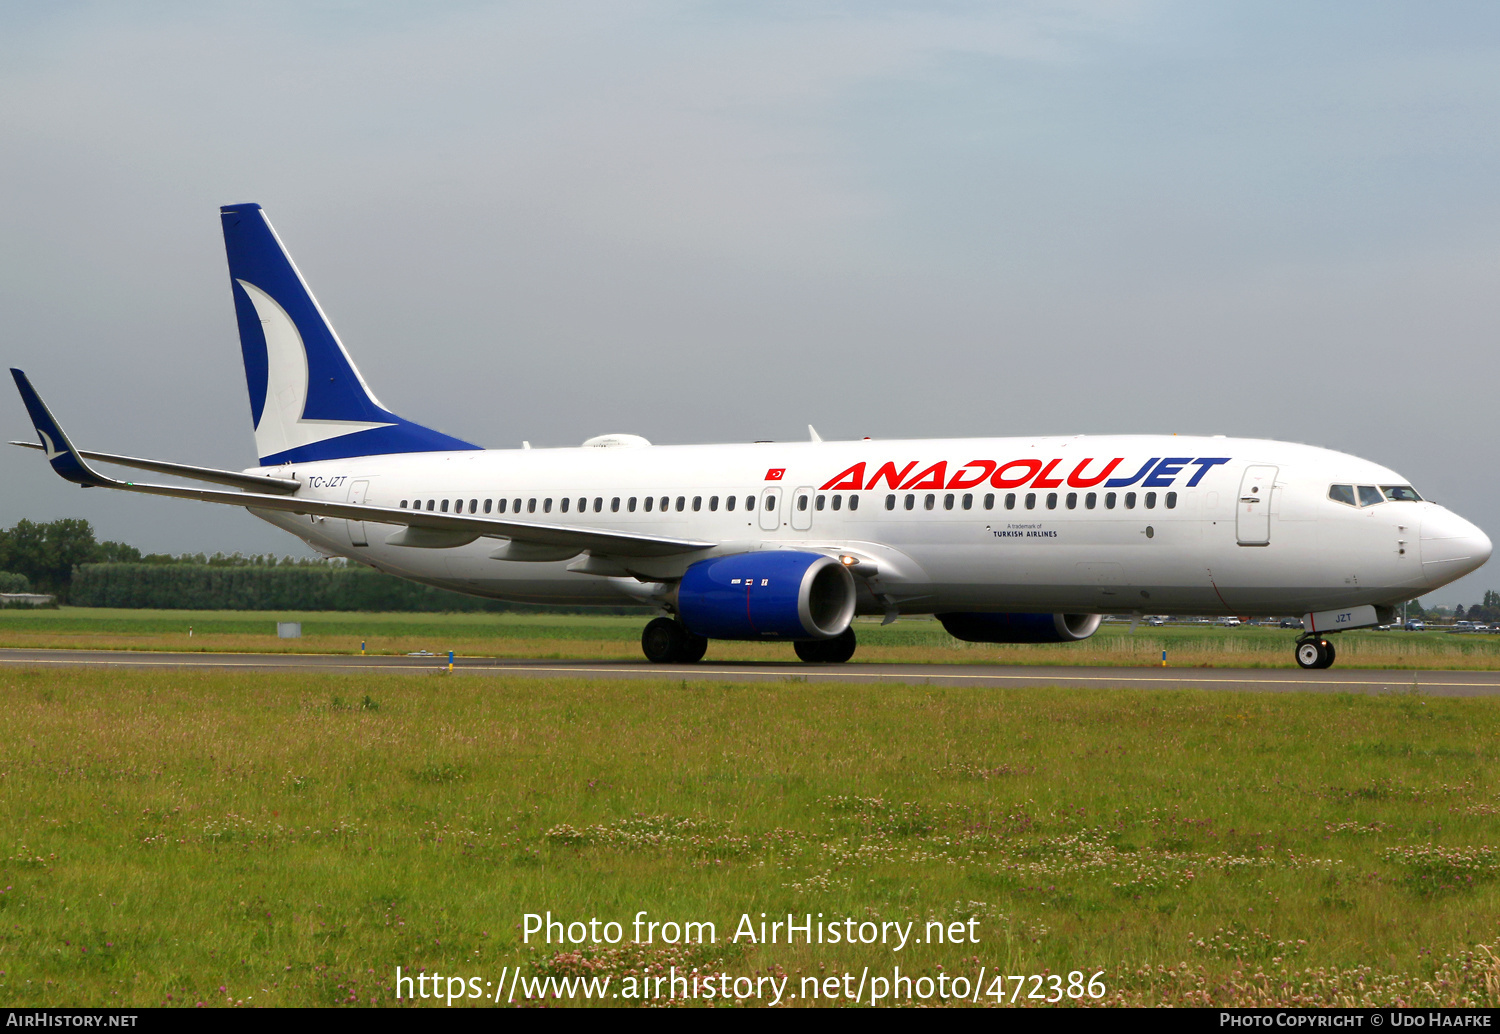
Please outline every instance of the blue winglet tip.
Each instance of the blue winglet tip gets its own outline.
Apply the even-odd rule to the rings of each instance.
[[[61,476],[70,481],[89,487],[109,484],[108,480],[102,478],[89,468],[78,455],[57,422],[52,416],[25,374],[19,369],[11,368],[11,372],[52,467]]]

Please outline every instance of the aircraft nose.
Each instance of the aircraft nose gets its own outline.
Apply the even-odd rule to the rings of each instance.
[[[1439,507],[1434,507],[1423,516],[1421,537],[1421,552],[1424,580],[1435,587],[1450,582],[1479,568],[1488,560],[1492,552],[1492,544],[1488,536],[1476,526],[1458,515]]]

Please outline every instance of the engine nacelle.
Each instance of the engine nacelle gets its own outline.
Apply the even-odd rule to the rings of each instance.
[[[713,639],[830,639],[843,633],[855,615],[856,593],[853,578],[841,563],[825,554],[788,550],[771,550],[712,558],[692,564],[685,573],[676,592],[677,613],[685,626],[698,635]]]
[[[1096,614],[1033,614],[950,613],[936,615],[948,633],[956,638],[971,642],[1000,643],[1051,643],[1080,641],[1094,634],[1101,622],[1101,616]]]

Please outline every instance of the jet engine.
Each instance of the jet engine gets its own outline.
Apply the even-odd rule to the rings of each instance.
[[[764,639],[807,640],[831,639],[844,633],[854,616],[856,597],[854,580],[845,566],[826,554],[791,550],[770,550],[712,558],[697,562],[687,569],[675,593],[678,616],[689,631],[710,639]]]
[[[1080,641],[1094,634],[1101,622],[1101,616],[1096,614],[1033,614],[948,613],[936,615],[948,633],[958,639],[973,642],[998,643],[1051,643]]]

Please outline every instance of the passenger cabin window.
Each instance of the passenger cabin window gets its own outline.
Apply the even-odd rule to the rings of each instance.
[[[994,506],[995,497],[993,493],[987,493],[984,497],[983,503],[986,510],[992,510]]]
[[[1054,510],[1057,508],[1058,500],[1058,494],[1054,492],[1055,493],[1048,493],[1046,500],[1047,509]]]
[[[799,495],[796,500],[796,504],[798,511],[806,511],[808,507],[808,497],[805,495]]]
[[[826,501],[826,497],[823,495],[818,495],[815,500],[815,508],[817,511],[821,511],[825,509]],[[805,505],[800,508],[805,509]]]
[[[1096,508],[1097,498],[1097,493],[1090,492],[1085,495],[1085,508],[1091,510]]]
[[[754,510],[755,506],[755,497],[752,495],[747,495],[744,508],[748,511]]]
[[[839,510],[842,505],[842,496],[836,494],[832,496],[831,503],[832,509]],[[822,497],[820,495],[820,509],[821,507],[821,501]]]
[[[1104,500],[1106,509],[1114,509],[1116,506],[1117,494],[1113,492],[1109,492],[1105,494]]]
[[[1146,508],[1155,508],[1157,499],[1157,493],[1153,492],[1145,493],[1144,504]]]
[[[543,513],[550,513],[552,506],[552,499],[550,497],[543,499]]]
[[[954,508],[955,500],[955,495],[950,493],[944,495],[944,510],[951,510]]]
[[[471,498],[468,512],[472,514],[477,512],[478,505],[478,501]]]
[[[1391,501],[1408,501],[1417,502],[1422,501],[1420,497],[1411,486],[1380,486],[1386,497]]]
[[[924,504],[924,508],[928,510],[934,510],[936,498],[934,494],[929,493],[925,495]]]
[[[915,505],[915,494],[907,494],[904,501],[905,509],[909,511],[914,509]]]
[[[497,501],[497,513],[505,513],[507,510],[507,499],[502,498]]]
[[[736,508],[737,497],[733,496],[727,496],[725,502],[727,512],[728,511],[732,511]]]
[[[1350,485],[1332,485],[1329,490],[1328,497],[1330,500],[1353,506],[1357,505],[1355,500],[1353,487]]]
[[[709,510],[713,512],[717,511],[719,506],[720,498],[716,495],[709,498]]]
[[[408,508],[408,500],[400,500],[400,508],[404,509]]]
[[[692,509],[695,513],[701,511],[702,503],[702,497],[698,496],[694,496],[692,502]]]
[[[594,512],[602,512],[603,504],[603,497],[596,497],[594,503]],[[618,510],[618,500],[616,500],[614,508]]]
[[[1133,509],[1136,505],[1137,495],[1133,492],[1125,493],[1124,502],[1125,509]]]
[[[449,500],[445,499],[441,501],[441,512],[448,512],[449,508]]]
[[[1034,509],[1036,505],[1036,501],[1037,497],[1035,493],[1028,493],[1025,498],[1025,508],[1029,510]]]
[[[1007,493],[1005,497],[1005,507],[1007,510],[1011,510],[1015,509],[1016,501],[1017,497],[1015,493]]]
[[[565,497],[560,502],[560,512],[565,513],[569,512],[570,499]]]
[[[849,496],[848,509],[851,511],[858,510],[859,496],[852,494]],[[837,509],[837,497],[835,497],[835,509]]]
[[[627,508],[628,512],[635,512],[637,507],[637,497],[628,497]]]
[[[962,506],[964,510],[969,510],[973,508],[974,496],[970,493],[965,493],[962,499]]]
[[[522,500],[518,498],[513,501],[512,508],[512,512],[517,513],[521,512],[522,504]]]
[[[645,512],[652,512],[654,505],[654,497],[646,497],[644,501],[644,508]]]
[[[659,508],[663,513],[669,509],[670,497],[660,497]]]
[[[1175,491],[1166,493],[1165,500],[1165,505],[1167,509],[1171,509],[1175,508],[1177,504],[1178,495]]]
[[[1384,496],[1376,486],[1361,485],[1357,487],[1359,500],[1361,506],[1368,506],[1377,504],[1385,501]]]
[[[776,502],[775,496],[767,495],[765,499],[765,510],[770,511],[775,510]]]
[[[1066,495],[1066,506],[1069,510],[1076,509],[1078,501],[1078,493],[1071,492]]]
[[[487,514],[491,513],[492,509],[492,504],[493,500],[487,498],[484,502],[484,512]]]
[[[610,506],[611,512],[619,512],[621,503],[620,497],[612,497]]]

